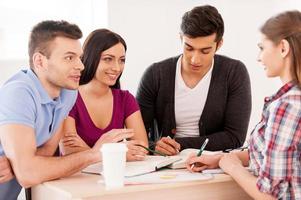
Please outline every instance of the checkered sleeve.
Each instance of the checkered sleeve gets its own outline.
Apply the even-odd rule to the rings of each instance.
[[[262,155],[264,155],[263,164],[260,169],[257,181],[257,186],[260,191],[271,194],[278,199],[282,197],[289,187],[289,182],[293,175],[294,163],[298,158],[297,145],[301,138],[300,135],[300,128],[301,120],[300,122],[301,111],[300,104],[295,104],[288,101],[279,101],[270,107],[265,131],[265,149]]]

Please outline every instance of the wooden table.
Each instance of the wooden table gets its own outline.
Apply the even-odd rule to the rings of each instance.
[[[230,200],[241,199],[246,200],[251,199],[236,183],[230,176],[223,174],[216,174],[214,179],[203,181],[195,181],[175,183],[163,184],[127,185],[121,189],[107,190],[103,184],[97,183],[102,177],[98,175],[86,174],[82,173],[78,173],[69,177],[43,183],[32,188],[32,200],[65,200],[69,199],[76,200],[94,200],[98,199],[105,200],[123,200],[127,199],[134,200],[191,200],[202,199],[211,200],[215,199],[222,200]]]

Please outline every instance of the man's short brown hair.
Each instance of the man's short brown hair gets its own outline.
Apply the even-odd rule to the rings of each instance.
[[[34,26],[31,32],[28,46],[28,50],[30,67],[33,68],[33,62],[32,58],[34,53],[39,52],[46,56],[48,58],[49,58],[51,53],[49,47],[49,42],[53,41],[56,37],[60,36],[73,39],[79,39],[82,37],[82,33],[79,27],[66,21],[60,21],[46,20],[48,21],[43,21]]]

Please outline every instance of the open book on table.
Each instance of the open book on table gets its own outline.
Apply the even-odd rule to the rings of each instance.
[[[146,156],[145,160],[141,161],[127,162],[126,164],[125,177],[130,177],[140,175],[157,171],[162,168],[166,168],[177,169],[186,168],[185,163],[185,162],[191,153],[196,153],[200,150],[196,149],[186,149],[181,151],[178,155],[174,156],[169,156],[165,157],[161,156]],[[81,171],[87,173],[101,174],[102,172],[102,165],[101,163],[97,163],[89,166]],[[218,152],[204,151],[203,150],[203,154],[215,154]]]
[[[165,157],[161,156],[146,156],[145,160],[141,161],[127,162],[126,165],[125,173],[125,177],[131,177],[157,171],[162,168],[169,166],[173,163],[178,161],[182,158],[170,156]],[[81,171],[85,173],[102,174],[102,163],[97,163],[92,165],[91,165],[86,168]]]

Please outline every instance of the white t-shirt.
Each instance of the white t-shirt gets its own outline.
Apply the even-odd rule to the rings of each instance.
[[[207,97],[211,79],[212,75],[212,71],[214,62],[214,60],[210,69],[194,88],[187,87],[185,83],[181,74],[181,63],[182,57],[181,55],[177,62],[176,76],[175,81],[175,110],[176,128],[176,132],[175,137],[199,137],[199,125],[198,125],[200,118],[201,114],[202,114]]]

